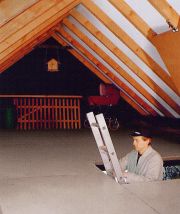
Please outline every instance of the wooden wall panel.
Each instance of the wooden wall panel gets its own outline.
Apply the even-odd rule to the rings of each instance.
[[[169,32],[168,32],[155,36],[152,41],[158,50],[171,75],[171,77],[173,81],[176,86],[179,96],[180,94],[180,31],[172,33],[174,32],[171,31]],[[180,30],[180,26],[179,24],[179,28]]]

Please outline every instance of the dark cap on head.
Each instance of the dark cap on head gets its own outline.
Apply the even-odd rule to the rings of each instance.
[[[133,131],[132,131],[130,135],[133,137],[137,136],[141,136],[149,138],[152,138],[152,134],[150,130],[144,129],[138,129]]]

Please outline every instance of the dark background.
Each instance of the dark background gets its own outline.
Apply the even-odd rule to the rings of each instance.
[[[50,94],[71,95],[81,95],[86,96],[91,94],[93,95],[98,94],[98,86],[101,81],[90,71],[80,62],[65,49],[60,46],[55,40],[49,39],[43,44],[53,45],[57,45],[57,48],[47,48],[37,47],[31,52],[0,75],[0,94],[41,94],[46,95]],[[47,72],[47,63],[51,58],[55,58],[55,59],[60,61],[61,63],[59,72]]]
[[[102,81],[92,72],[86,67],[77,59],[72,55],[68,52],[67,48],[62,47],[55,40],[51,38],[44,43],[37,47],[30,53],[25,56],[20,60],[4,72],[0,74],[0,94],[12,94],[25,95],[29,94],[34,95],[79,95],[83,96],[81,103],[81,109],[83,115],[90,110],[87,101],[88,96],[95,95],[99,95],[99,85]],[[126,113],[126,117],[133,114],[138,115],[138,113],[128,104],[121,98],[118,106],[114,107],[113,111],[118,114],[122,113]],[[60,71],[56,72],[47,72],[47,63],[51,58],[55,58],[55,59],[60,61]],[[49,45],[50,47],[48,48],[43,47],[43,45]],[[56,48],[49,48],[52,47]]]

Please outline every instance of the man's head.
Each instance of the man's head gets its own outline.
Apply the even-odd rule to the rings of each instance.
[[[133,131],[131,134],[131,135],[133,138],[133,144],[135,148],[135,150],[141,154],[143,154],[146,150],[147,149],[151,142],[152,137],[150,131],[148,130],[136,130],[138,131]]]

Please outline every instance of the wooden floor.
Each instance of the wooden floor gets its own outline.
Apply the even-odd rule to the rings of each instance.
[[[0,131],[0,137],[0,213],[7,214],[37,214],[41,213],[46,214],[81,214],[79,213],[88,214],[117,214],[121,213],[126,214],[158,214],[175,214],[179,213],[180,207],[180,179],[174,180],[158,182],[127,184],[122,185],[118,184],[95,167],[95,161],[99,161],[100,157],[90,129],[71,131]],[[153,145],[163,156],[180,156],[180,144],[177,139],[169,140],[158,137],[155,137]],[[132,149],[132,144],[127,130],[122,130],[117,132],[111,132],[111,136],[119,158]]]

